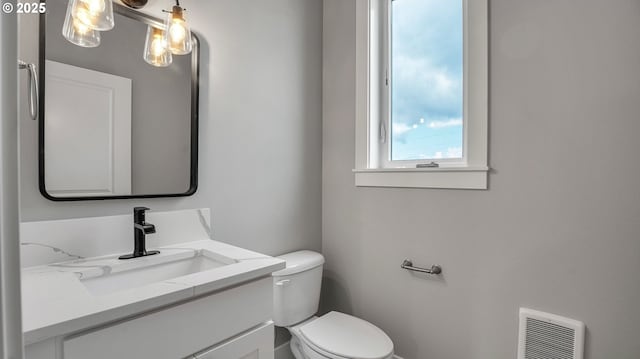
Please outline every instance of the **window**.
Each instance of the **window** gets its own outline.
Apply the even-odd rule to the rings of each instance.
[[[487,0],[357,0],[356,77],[356,186],[366,186],[487,189],[487,65]]]
[[[385,81],[385,97],[389,97],[390,115],[385,122],[386,134],[383,158],[392,163],[386,163],[385,167],[394,167],[400,165],[414,165],[425,160],[462,160],[463,156],[463,25],[463,0],[394,0],[390,4],[389,61],[390,76]]]

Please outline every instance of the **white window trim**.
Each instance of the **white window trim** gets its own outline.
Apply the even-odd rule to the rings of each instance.
[[[356,0],[356,129],[355,147],[356,145],[355,186],[429,188],[479,189],[487,189],[488,163],[488,0],[465,0],[464,59],[464,158],[464,162],[441,161],[439,168],[384,168],[380,162],[379,123],[382,111],[389,111],[384,104],[384,92],[378,85],[382,83],[385,70],[382,47],[386,42],[381,22],[387,12],[384,8],[390,0]]]

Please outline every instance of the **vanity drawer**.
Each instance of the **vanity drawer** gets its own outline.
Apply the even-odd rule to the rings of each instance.
[[[274,326],[272,321],[239,336],[229,340],[188,358],[189,359],[274,359]]]
[[[121,359],[136,358],[173,359],[186,357],[270,320],[272,316],[272,279],[268,277],[182,304],[114,325],[68,338],[63,341],[63,359]]]

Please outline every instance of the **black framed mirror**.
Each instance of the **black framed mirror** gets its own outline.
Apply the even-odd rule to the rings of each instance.
[[[39,187],[43,196],[54,201],[69,201],[190,196],[197,191],[198,170],[199,40],[192,32],[192,52],[186,55],[173,55],[171,64],[165,67],[152,66],[143,58],[148,27],[165,28],[161,20],[114,3],[115,28],[100,33],[99,46],[88,48],[75,45],[65,39],[62,32],[69,0],[47,0],[45,13],[40,15],[39,72]]]

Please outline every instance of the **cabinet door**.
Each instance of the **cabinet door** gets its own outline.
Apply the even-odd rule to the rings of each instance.
[[[44,341],[31,344],[26,346],[24,356],[25,359],[53,359],[57,358],[56,343],[56,339],[50,339]]]
[[[272,321],[243,335],[233,339],[199,354],[195,355],[195,359],[274,359],[274,327]]]

